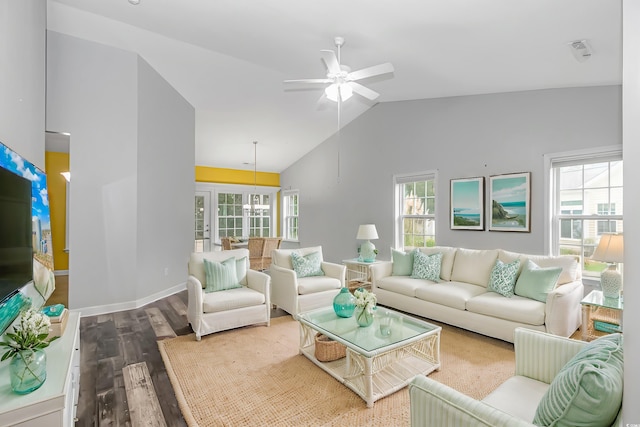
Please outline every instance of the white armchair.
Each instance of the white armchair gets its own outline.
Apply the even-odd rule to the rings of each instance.
[[[338,264],[322,261],[320,266],[325,275],[299,278],[293,268],[291,257],[292,251],[303,256],[319,251],[322,260],[322,246],[311,247],[292,250],[288,249],[278,249],[273,251],[270,273],[272,281],[271,298],[273,304],[293,315],[316,308],[330,306],[334,298],[345,284],[346,266]]]
[[[611,357],[608,362],[600,361],[597,351],[591,349],[589,355],[582,358],[582,365],[576,362],[576,374],[564,376],[559,374],[578,352],[591,344],[525,328],[516,328],[515,333],[515,375],[509,378],[483,400],[476,400],[423,375],[416,376],[409,385],[411,426],[448,427],[482,426],[505,427],[534,426],[533,422],[539,404],[557,377],[565,397],[554,401],[555,410],[562,411],[566,419],[561,419],[551,425],[596,425],[595,413],[600,417],[615,417],[616,413],[604,415],[603,406],[617,412],[617,418],[610,424],[602,422],[598,425],[621,426],[622,373],[621,358]],[[575,417],[590,419],[593,424],[577,423]],[[584,367],[590,356],[596,359],[592,367]],[[608,386],[614,383],[620,384],[617,392]]]
[[[189,276],[187,281],[188,299],[188,305],[187,318],[199,342],[203,335],[254,324],[270,325],[270,276],[264,273],[249,269],[249,252],[246,248],[224,251],[197,253],[191,254],[188,266]],[[232,257],[236,258],[236,271],[241,287],[208,293],[205,292],[206,279],[204,259],[221,262]]]

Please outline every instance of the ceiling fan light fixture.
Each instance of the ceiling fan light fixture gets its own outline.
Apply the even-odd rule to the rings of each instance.
[[[341,100],[344,101],[348,100],[353,95],[353,91],[351,86],[348,84],[341,84],[339,85]]]
[[[334,83],[325,88],[325,94],[328,99],[334,102],[338,101],[339,92],[338,94],[338,85]]]

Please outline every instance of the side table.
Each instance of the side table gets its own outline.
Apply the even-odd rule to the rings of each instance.
[[[583,341],[590,341],[606,334],[617,332],[622,332],[622,319],[623,301],[622,297],[618,298],[604,298],[602,291],[594,290],[587,295],[581,302],[582,308],[582,324],[581,328]]]
[[[346,278],[347,286],[351,292],[360,287],[370,290],[371,282],[370,266],[382,262],[380,261],[366,262],[355,259],[342,260],[342,262],[346,267]]]

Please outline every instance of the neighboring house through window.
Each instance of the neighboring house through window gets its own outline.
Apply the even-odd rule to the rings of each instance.
[[[283,239],[290,241],[299,241],[299,190],[289,190],[287,191],[283,191],[282,202],[282,221]]]
[[[621,233],[623,229],[623,163],[621,147],[607,147],[600,149],[588,150],[577,152],[554,154],[545,156],[545,160],[550,171],[550,187],[551,216],[549,238],[551,254],[572,254],[580,257],[584,277],[598,279],[602,270],[606,268],[607,264],[591,259],[592,255],[603,233]]]
[[[435,188],[436,172],[425,172],[423,173],[394,176],[395,200],[395,247],[409,249],[407,248],[434,246],[436,241],[435,228],[436,219],[435,215],[436,197]]]

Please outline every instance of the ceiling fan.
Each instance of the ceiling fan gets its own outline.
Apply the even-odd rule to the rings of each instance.
[[[352,72],[348,66],[341,64],[341,48],[345,42],[343,37],[335,37],[334,41],[337,48],[337,54],[332,50],[321,50],[321,56],[327,68],[327,78],[315,79],[284,80],[284,84],[330,84],[325,89],[325,94],[327,98],[334,102],[345,101],[351,97],[354,92],[359,95],[372,101],[376,100],[380,94],[356,82],[360,80],[389,73],[393,73],[395,67],[390,63],[385,63],[369,67]]]

